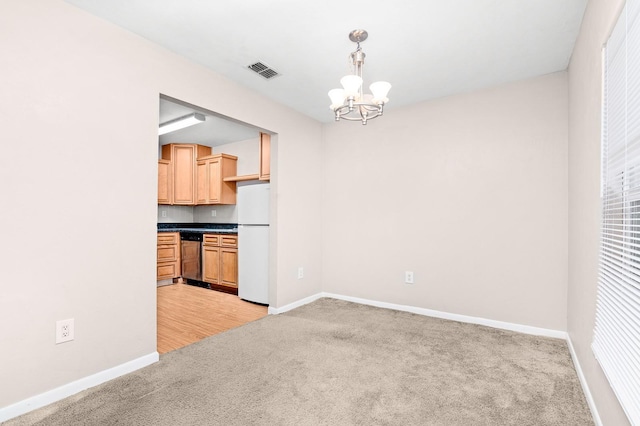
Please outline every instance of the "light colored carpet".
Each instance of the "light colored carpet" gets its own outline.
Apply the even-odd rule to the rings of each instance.
[[[7,425],[309,425],[589,425],[593,423],[565,342],[561,340],[531,336],[480,326],[437,319],[330,299],[321,300],[281,315],[267,317],[162,356],[160,362],[8,422]]]

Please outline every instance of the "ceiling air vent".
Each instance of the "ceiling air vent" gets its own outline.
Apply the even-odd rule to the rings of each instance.
[[[257,62],[248,66],[249,69],[255,72],[261,76],[266,79],[270,79],[278,76],[279,73],[267,65],[261,62]]]

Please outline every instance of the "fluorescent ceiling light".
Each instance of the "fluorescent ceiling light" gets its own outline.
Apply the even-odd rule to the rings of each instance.
[[[160,124],[158,134],[161,135],[185,128],[193,125],[201,123],[205,121],[205,115],[197,113],[193,113],[188,115]]]

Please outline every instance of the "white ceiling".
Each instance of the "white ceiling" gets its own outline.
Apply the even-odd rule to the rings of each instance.
[[[587,0],[372,0],[362,1],[326,0],[313,2],[297,0],[237,0],[231,1],[179,0],[65,0],[208,67],[249,88],[325,123],[332,120],[327,91],[339,86],[339,79],[348,72],[348,56],[355,46],[347,37],[351,30],[361,28],[369,31],[369,38],[361,45],[367,56],[364,69],[365,88],[375,80],[387,80],[393,85],[387,110],[423,101],[567,69]],[[266,63],[282,75],[268,81],[248,70],[247,66],[258,61]]]
[[[234,121],[198,107],[177,100],[161,97],[159,109],[159,123],[165,123],[174,119],[186,116],[194,112],[201,113],[205,116],[205,122],[169,133],[159,136],[159,141],[160,145],[177,142],[188,143],[195,143],[212,147],[239,141],[253,139],[258,139],[260,130],[249,125]]]

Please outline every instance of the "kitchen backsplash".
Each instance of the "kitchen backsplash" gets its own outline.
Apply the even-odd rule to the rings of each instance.
[[[158,205],[158,223],[237,223],[237,205],[217,205],[191,206],[182,206]],[[215,216],[212,216],[212,211],[215,211]]]
[[[198,206],[194,207],[194,222],[199,223],[237,223],[237,205],[222,205],[208,206]],[[212,211],[215,211],[215,216],[212,216]]]
[[[194,206],[182,206],[162,205],[158,205],[158,223],[194,223]]]

